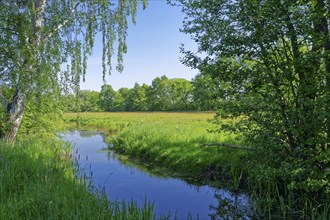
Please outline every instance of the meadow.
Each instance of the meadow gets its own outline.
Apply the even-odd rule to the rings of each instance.
[[[151,171],[161,175],[166,175],[183,178],[187,181],[197,184],[209,184],[229,188],[232,190],[238,190],[242,188],[243,179],[242,162],[246,154],[246,150],[234,149],[223,146],[204,146],[202,144],[218,142],[240,145],[233,134],[226,133],[208,132],[217,128],[217,126],[209,122],[214,117],[214,113],[210,112],[191,113],[187,112],[180,113],[176,112],[146,112],[132,113],[124,112],[122,113],[79,113],[79,117],[74,113],[69,113],[65,115],[65,121],[73,127],[78,123],[81,129],[87,129],[98,130],[104,133],[109,147],[120,155],[123,160],[129,160],[146,167]]]
[[[122,112],[119,113],[68,113],[64,116],[68,129],[97,130],[103,133],[109,148],[115,151],[123,161],[132,162],[139,165],[156,174],[182,178],[190,183],[199,184],[207,184],[228,189],[234,192],[245,191],[250,195],[252,208],[256,217],[260,219],[329,219],[330,207],[329,199],[326,195],[321,198],[322,204],[319,198],[311,198],[308,193],[300,192],[290,192],[280,178],[264,159],[259,157],[256,151],[249,149],[241,149],[234,146],[246,146],[240,142],[235,134],[220,132],[209,132],[217,128],[217,125],[211,123],[215,113],[209,112],[140,112],[136,113]],[[213,145],[205,146],[206,143],[227,143],[230,147]],[[231,123],[235,121],[227,120],[222,123]]]
[[[223,141],[230,143],[236,143],[235,136],[206,132],[216,127],[207,121],[213,117],[213,113],[80,113],[77,120],[77,114],[68,113],[64,116],[68,129],[81,129],[98,130],[104,134],[109,147],[118,152],[123,160],[141,164],[148,169],[161,175],[168,175],[180,177],[192,182],[200,184],[213,182],[214,184],[223,183],[237,189],[239,176],[238,159],[245,154],[231,149],[215,147],[201,147],[203,143]],[[153,204],[146,200],[143,207],[139,207],[134,201],[109,201],[101,190],[94,188],[87,179],[76,179],[73,162],[68,156],[72,147],[55,138],[47,138],[25,137],[12,144],[0,143],[0,219],[167,219],[171,217],[153,212]]]
[[[217,142],[232,144],[229,146],[244,146],[234,134],[213,132],[208,132],[218,127],[210,122],[215,114],[211,112],[193,113],[161,112],[150,112],[126,113],[68,113],[64,115],[66,129],[91,130],[102,132],[110,149],[114,150],[124,162],[137,164],[158,175],[178,177],[195,184],[208,184],[229,189],[233,191],[245,191],[251,196],[251,205],[258,219],[294,219],[298,216],[302,219],[329,219],[330,207],[329,198],[325,195],[322,203],[306,194],[302,193],[289,194],[285,197],[279,193],[281,184],[274,178],[266,179],[262,172],[272,172],[253,151],[225,146],[204,146],[204,144]],[[65,156],[71,150],[71,146],[55,138],[26,138],[11,144],[0,142],[0,219],[167,219],[171,217],[153,213],[153,203],[146,201],[143,207],[138,207],[134,201],[129,202],[108,201],[103,192],[96,189],[86,179],[76,179],[73,161]],[[227,211],[219,207],[219,212]]]

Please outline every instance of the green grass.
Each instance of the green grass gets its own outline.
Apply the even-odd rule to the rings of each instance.
[[[244,145],[237,141],[235,135],[226,133],[209,133],[208,130],[217,128],[208,121],[213,118],[213,113],[166,113],[152,112],[148,113],[81,113],[77,121],[77,114],[66,114],[65,119],[69,128],[99,130],[103,132],[110,147],[117,151],[125,163],[131,161],[142,165],[158,174],[176,176],[180,177],[195,183],[212,183],[213,185],[224,186],[234,190],[247,189],[253,199],[251,204],[255,209],[255,214],[261,219],[330,219],[330,200],[328,194],[321,198],[311,198],[308,193],[280,193],[280,187],[286,187],[275,179],[265,179],[265,175],[260,175],[260,171],[271,172],[266,165],[261,163],[257,156],[248,151],[223,147],[201,147],[202,144],[212,142],[222,142],[239,145]],[[144,207],[138,207],[134,201],[128,202],[108,201],[104,193],[94,188],[89,181],[75,179],[74,171],[71,162],[63,155],[71,149],[61,141],[40,139],[22,140],[13,145],[4,144],[0,141],[0,219],[167,219],[172,216],[162,216],[153,212],[153,205],[145,201]]]
[[[109,202],[103,193],[95,189],[90,185],[86,187],[86,181],[76,179],[72,167],[71,161],[63,158],[63,153],[69,149],[61,142],[45,140],[35,140],[31,141],[26,141],[10,145],[0,142],[0,219],[152,219],[161,218],[161,216],[156,216],[153,211],[153,204],[145,202],[144,207],[138,208],[135,202],[126,203]]]
[[[222,142],[232,144],[241,144],[235,139],[235,135],[227,133],[211,133],[207,131],[218,128],[208,121],[213,118],[214,113],[199,113],[155,112],[129,113],[126,112],[122,113],[80,113],[79,118],[80,129],[91,129],[103,131],[106,135],[106,140],[110,148],[126,158],[137,163],[142,164],[158,174],[169,175],[183,178],[189,182],[204,184],[206,183],[219,186],[224,186],[235,190],[239,190],[242,170],[241,161],[245,158],[246,151],[213,146],[207,147],[202,147],[202,144],[216,142]],[[70,113],[65,115],[65,120],[75,127],[77,121],[77,114]]]
[[[208,121],[213,118],[214,113],[195,113],[155,112],[148,112],[130,113],[124,112],[122,113],[80,113],[77,120],[77,114],[70,113],[65,115],[65,119],[68,125],[73,128],[98,130],[104,133],[109,147],[118,153],[124,162],[138,164],[159,175],[168,175],[182,178],[189,182],[200,184],[209,184],[234,190],[246,190],[252,198],[251,205],[255,211],[256,218],[263,219],[318,219],[325,220],[330,219],[330,200],[328,195],[324,195],[324,198],[311,198],[308,193],[290,193],[281,179],[268,174],[273,172],[266,162],[258,156],[258,152],[239,149],[212,146],[208,147],[202,147],[203,143],[220,142],[241,146],[245,144],[239,142],[234,134],[222,133],[211,133],[207,131],[218,128]],[[224,121],[224,123],[230,123],[236,121]]]

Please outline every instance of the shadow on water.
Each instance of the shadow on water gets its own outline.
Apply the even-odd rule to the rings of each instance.
[[[218,204],[216,206],[212,205],[210,205],[210,209],[211,213],[209,215],[212,220],[219,219],[251,219],[253,215],[253,213],[250,206],[249,205],[248,201],[249,201],[246,195],[239,195],[232,193],[231,192],[230,197],[226,197],[226,195],[216,193],[214,196],[218,200]]]
[[[71,143],[73,147],[72,151],[74,164],[77,171],[77,177],[88,179],[88,183],[99,189],[104,191],[109,200],[124,201],[136,201],[138,205],[142,206],[146,199],[154,203],[154,210],[158,215],[170,213],[173,218],[182,219],[250,219],[250,209],[248,196],[244,194],[234,194],[229,191],[208,186],[198,186],[190,184],[180,179],[160,175],[154,175],[144,169],[129,162],[120,160],[114,152],[104,150],[107,146],[102,135],[96,132],[79,131],[73,131],[62,134],[62,139]]]

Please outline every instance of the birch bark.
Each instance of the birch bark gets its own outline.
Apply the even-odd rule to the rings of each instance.
[[[25,42],[31,45],[31,49],[30,54],[33,56],[31,60],[34,62],[22,62],[28,65],[22,66],[21,71],[25,71],[18,76],[17,83],[15,87],[15,91],[9,103],[7,103],[6,110],[8,121],[9,128],[5,136],[5,142],[13,142],[16,138],[19,128],[22,122],[25,109],[25,105],[26,93],[28,95],[29,85],[25,85],[25,83],[29,84],[29,81],[22,80],[23,78],[30,77],[37,77],[38,72],[35,64],[38,62],[40,54],[40,49],[42,36],[42,32],[44,17],[44,13],[47,2],[46,0],[36,0],[34,6],[33,11],[35,16],[32,18],[31,27],[33,31],[33,35],[31,36],[25,35]],[[13,0],[11,2],[13,14],[18,14],[17,2]],[[21,90],[24,89],[24,92]],[[23,58],[20,60],[24,60]],[[26,74],[25,76],[22,74]]]

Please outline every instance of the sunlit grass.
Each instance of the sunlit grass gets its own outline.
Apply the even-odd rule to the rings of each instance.
[[[128,156],[129,159],[147,167],[152,171],[173,176],[177,176],[196,183],[211,183],[217,185],[225,185],[226,187],[238,189],[239,183],[237,183],[239,177],[242,169],[240,161],[245,155],[244,150],[231,149],[216,146],[204,147],[201,145],[208,143],[219,142],[233,144],[240,144],[234,134],[224,133],[208,132],[218,127],[210,122],[215,114],[211,112],[141,112],[135,113],[121,112],[119,113],[80,113],[78,121],[77,119],[77,114],[71,113],[65,115],[66,121],[75,126],[77,122],[79,123],[81,129],[91,129],[103,131],[106,135],[106,140],[109,146],[119,154]]]
[[[125,160],[129,160],[142,165],[159,174],[165,175],[178,176],[195,183],[205,183],[228,187],[233,190],[247,189],[252,198],[251,206],[255,208],[255,214],[258,218],[275,219],[330,219],[329,197],[324,195],[323,204],[305,194],[290,194],[284,197],[277,192],[278,186],[284,186],[276,178],[268,179],[258,173],[270,171],[267,165],[258,160],[257,152],[216,146],[202,147],[203,143],[219,142],[242,146],[246,146],[235,138],[235,134],[223,133],[211,133],[207,131],[218,127],[208,121],[213,118],[214,113],[173,113],[161,112],[125,113],[81,113],[78,121],[77,114],[69,114],[65,116],[67,122],[76,127],[77,121],[81,129],[87,129],[100,130],[105,133],[107,142],[111,148],[121,155]],[[222,123],[230,123],[236,121],[222,121]]]
[[[8,145],[0,142],[0,219],[133,219],[153,219],[162,218],[162,216],[156,216],[153,211],[153,205],[145,201],[144,207],[139,208],[134,202],[126,203],[124,202],[120,203],[113,201],[109,201],[103,193],[94,189],[91,185],[87,186],[84,180],[79,180],[75,177],[70,160],[63,159],[61,156],[65,150],[62,142],[45,140],[34,140]]]

